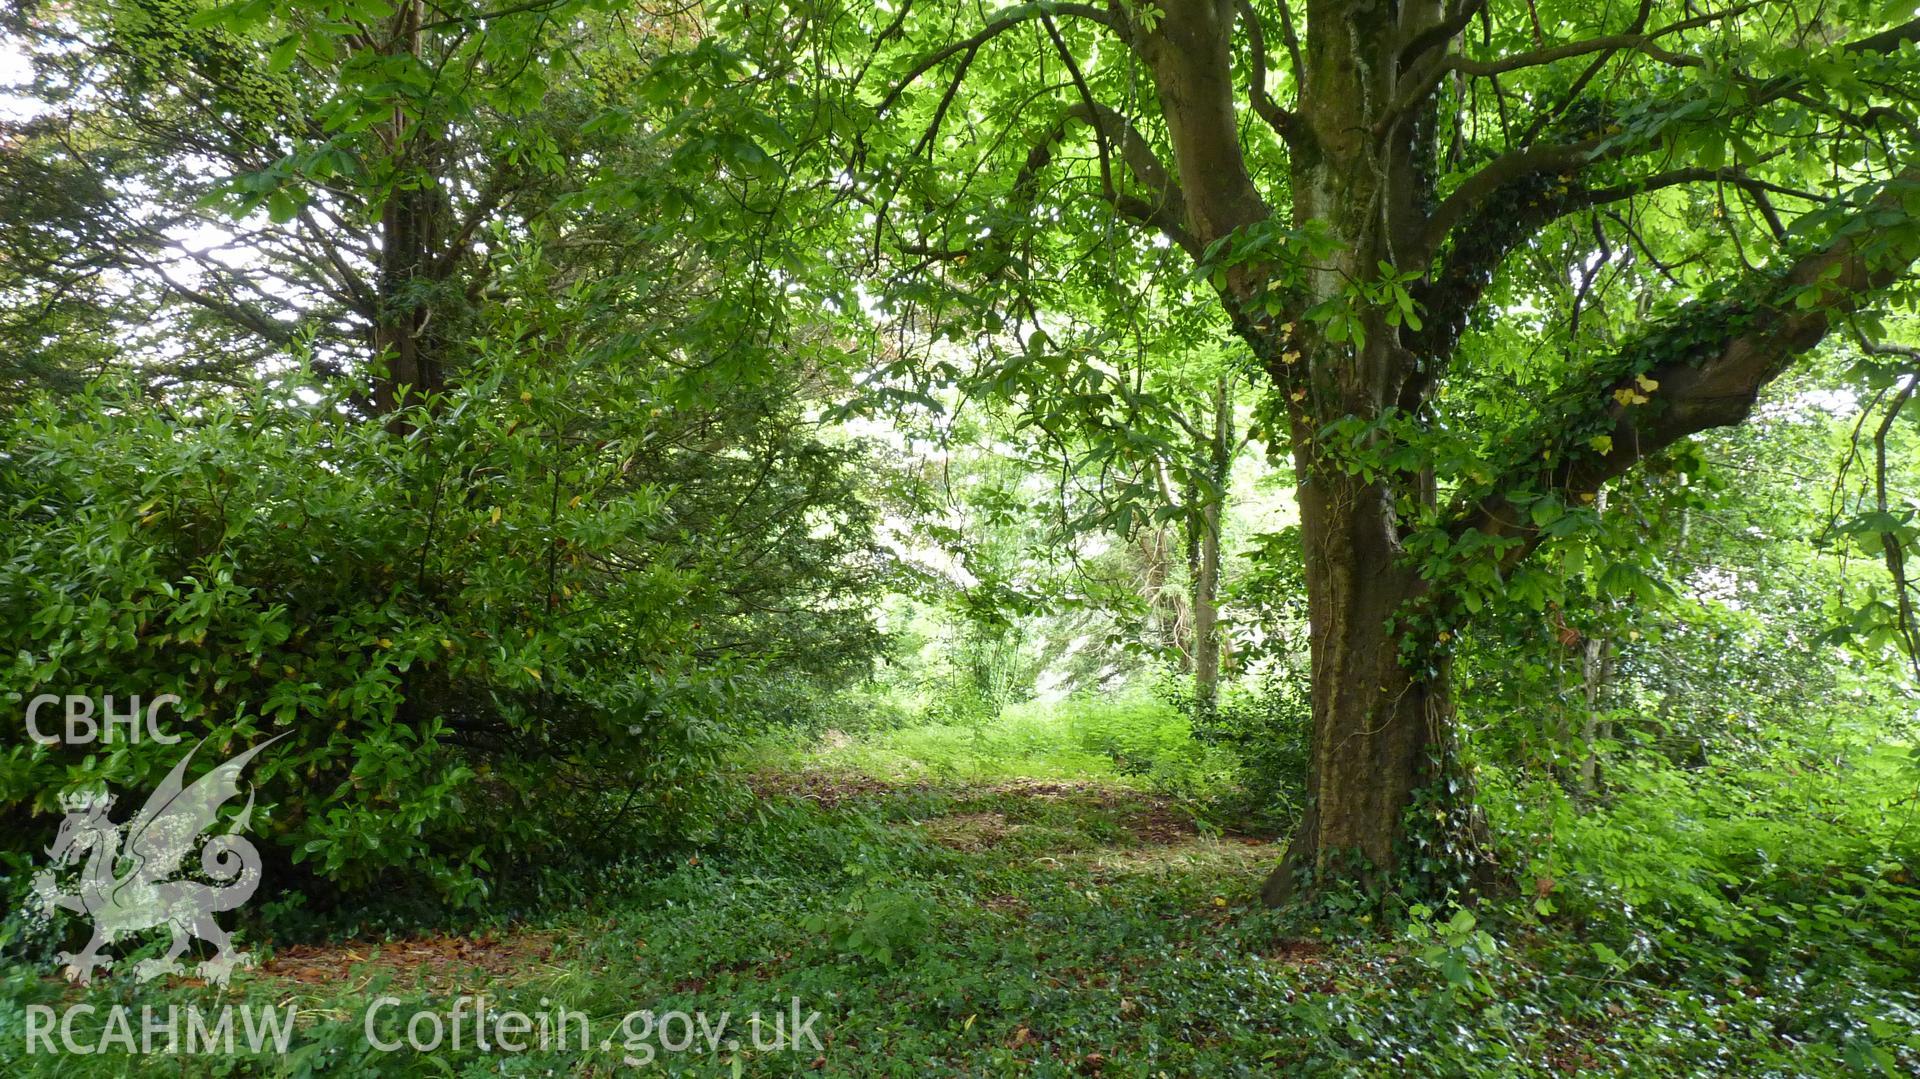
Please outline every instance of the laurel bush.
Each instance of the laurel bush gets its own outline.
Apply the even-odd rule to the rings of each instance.
[[[805,435],[779,393],[745,386],[644,408],[653,381],[601,369],[590,386],[505,352],[393,428],[354,417],[344,396],[301,377],[257,384],[244,393],[158,403],[97,389],[75,400],[37,402],[0,423],[0,683],[17,695],[0,735],[0,795],[10,892],[53,832],[62,793],[104,786],[121,793],[115,819],[125,819],[189,746],[204,738],[207,758],[291,732],[251,768],[273,891],[296,886],[315,896],[418,889],[449,904],[477,904],[497,882],[594,856],[645,855],[701,830],[716,808],[712,766],[763,701],[861,674],[878,644],[863,599],[878,575],[869,510],[855,479],[858,446],[823,446]],[[169,746],[116,729],[114,742],[47,746],[28,740],[22,702],[42,694],[180,699],[158,726],[187,742]],[[58,705],[41,708],[40,731],[59,731]]]

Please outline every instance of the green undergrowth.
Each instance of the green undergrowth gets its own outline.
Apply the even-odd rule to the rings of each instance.
[[[1920,1064],[1913,938],[1915,895],[1885,863],[1896,830],[1844,840],[1868,809],[1808,830],[1813,839],[1769,841],[1720,805],[1676,803],[1673,790],[1629,791],[1590,823],[1493,781],[1510,841],[1531,834],[1538,850],[1521,897],[1476,907],[1263,909],[1255,892],[1280,850],[1270,843],[1205,834],[1167,798],[1106,781],[1035,778],[942,786],[815,771],[764,774],[722,838],[663,871],[610,882],[590,901],[495,930],[471,946],[473,964],[505,954],[485,970],[407,967],[408,941],[330,947],[341,976],[301,981],[293,950],[236,982],[234,999],[295,1006],[299,1022],[286,1056],[167,1060],[187,1074],[612,1074],[653,1051],[650,1066],[672,1074],[1543,1075],[1572,1070],[1621,1075],[1901,1074]],[[375,1025],[384,1040],[417,1008],[447,1012],[455,992],[487,994],[488,1008],[584,1012],[599,1046],[520,1052],[375,1053],[363,1032],[370,1000],[397,997]],[[82,996],[36,969],[9,973],[0,1010],[0,1070],[10,1074],[121,1074],[126,1057],[24,1056],[19,1032],[28,1003],[213,1003],[215,989],[134,987],[117,975]],[[748,1012],[790,1014],[818,1011],[819,1048],[659,1051],[659,1033],[627,1045],[619,1024],[629,1011],[726,1013],[741,1042]],[[1683,865],[1663,879],[1654,869],[1684,846],[1706,861],[1757,841],[1774,868],[1740,889]],[[1731,942],[1715,925],[1744,910],[1763,929]],[[1596,835],[1637,820],[1631,841],[1596,849]],[[1824,902],[1855,911],[1838,923],[1801,910]],[[1817,862],[1842,855],[1867,884]]]

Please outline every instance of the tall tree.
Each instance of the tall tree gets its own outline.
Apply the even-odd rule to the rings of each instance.
[[[0,197],[19,224],[0,229],[0,317],[45,340],[43,368],[74,367],[75,340],[99,336],[69,309],[75,296],[113,307],[127,350],[156,382],[233,380],[298,353],[321,372],[354,381],[359,409],[390,421],[410,402],[455,382],[463,343],[513,240],[536,239],[578,260],[594,229],[590,210],[621,197],[636,212],[652,191],[644,179],[675,171],[674,206],[635,216],[664,226],[707,197],[732,203],[749,172],[708,143],[683,162],[668,159],[688,127],[698,139],[753,126],[756,111],[714,101],[753,76],[715,64],[696,76],[675,67],[699,47],[700,28],[685,16],[643,14],[570,0],[500,11],[481,3],[363,0],[326,5],[135,0],[125,3],[19,4],[8,20],[34,64],[34,114],[0,127]]]
[[[1304,879],[1377,884],[1414,844],[1477,862],[1469,781],[1456,773],[1449,649],[1490,593],[1520,582],[1550,598],[1540,547],[1598,521],[1597,492],[1642,464],[1656,464],[1697,431],[1744,421],[1762,389],[1846,321],[1871,323],[1889,296],[1903,295],[1920,242],[1918,21],[1876,2],[1586,3],[1508,0],[1039,0],[983,14],[967,4],[901,4],[847,44],[864,55],[854,182],[936,330],[1034,340],[1059,290],[1098,267],[1183,253],[1211,289],[1217,315],[1260,359],[1296,472],[1311,623],[1313,739],[1309,808],[1266,895],[1280,902]],[[1565,252],[1579,297],[1545,318],[1532,301],[1550,290],[1526,264],[1541,251]],[[1532,345],[1524,379],[1495,368],[1487,341],[1516,321]],[[1494,382],[1506,383],[1498,427],[1474,406]]]

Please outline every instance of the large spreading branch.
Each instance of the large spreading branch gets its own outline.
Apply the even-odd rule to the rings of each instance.
[[[1424,100],[1450,71],[1477,77],[1489,77],[1524,69],[1549,65],[1564,60],[1600,53],[1613,54],[1628,50],[1641,52],[1664,62],[1674,62],[1677,55],[1656,45],[1659,40],[1685,31],[1702,28],[1753,9],[1758,4],[1750,2],[1716,12],[1704,13],[1645,32],[1639,19],[1626,31],[1484,60],[1446,51],[1431,52],[1400,80],[1402,89],[1396,112],[1404,112]]]
[[[1406,345],[1418,355],[1443,356],[1452,351],[1474,306],[1499,267],[1517,246],[1552,222],[1580,211],[1626,201],[1660,190],[1691,185],[1721,185],[1743,191],[1777,239],[1788,231],[1770,197],[1776,195],[1814,203],[1826,202],[1824,197],[1763,180],[1740,168],[1681,167],[1596,187],[1575,178],[1553,185],[1508,181],[1512,199],[1488,201],[1463,220],[1433,226],[1428,243],[1450,231],[1455,237],[1440,271],[1413,288],[1414,297],[1426,314],[1422,329],[1407,335]],[[1420,393],[1426,384],[1416,383]]]
[[[1802,195],[1758,179],[1741,170],[1682,167],[1602,186],[1584,178],[1601,165],[1623,165],[1657,151],[1665,143],[1653,138],[1635,140],[1595,135],[1566,142],[1540,145],[1524,144],[1496,157],[1463,180],[1427,217],[1417,255],[1422,262],[1443,261],[1415,290],[1415,297],[1427,312],[1425,328],[1408,342],[1416,353],[1439,356],[1451,350],[1468,316],[1503,261],[1538,231],[1567,214],[1663,188],[1690,183],[1722,183],[1744,190],[1777,235],[1784,227],[1766,194]],[[1747,91],[1737,110],[1749,115],[1774,102],[1797,98],[1806,84],[1805,76],[1795,73],[1768,79],[1743,79]],[[1857,54],[1888,52],[1920,38],[1920,18],[1841,46],[1847,52]],[[1591,64],[1581,82],[1594,73]]]
[[[1135,48],[1150,68],[1187,206],[1187,228],[1203,246],[1272,215],[1249,171],[1242,139],[1232,60],[1232,34],[1238,18],[1234,0],[1199,0],[1169,5],[1150,33],[1140,35]]]
[[[1740,423],[1749,415],[1762,389],[1823,340],[1839,319],[1858,310],[1908,275],[1920,251],[1920,227],[1904,209],[1920,188],[1920,167],[1913,167],[1880,186],[1823,245],[1797,258],[1784,272],[1755,277],[1727,303],[1702,304],[1650,329],[1631,346],[1656,353],[1644,370],[1620,370],[1591,396],[1588,416],[1601,422],[1597,437],[1589,425],[1557,416],[1524,443],[1570,462],[1555,470],[1544,487],[1568,495],[1591,493],[1648,456],[1703,430]],[[1542,488],[1538,451],[1494,483],[1491,493],[1455,505],[1451,517],[1455,534],[1470,530],[1522,539],[1504,557],[1515,562],[1542,539],[1539,530],[1509,501],[1508,492]],[[1570,436],[1583,438],[1578,447],[1565,444]]]
[[[1523,145],[1497,156],[1463,181],[1430,215],[1425,232],[1424,248],[1428,255],[1437,254],[1450,237],[1460,235],[1462,224],[1500,193],[1541,176],[1576,174],[1601,164],[1652,152],[1662,146],[1658,139],[1634,141],[1618,138],[1591,137],[1559,144]],[[1766,105],[1797,95],[1806,85],[1806,76],[1796,73],[1765,80],[1745,79],[1745,100],[1738,108],[1749,115]],[[1920,17],[1909,22],[1843,45],[1844,52],[1859,54],[1890,52],[1909,42],[1920,41]],[[1683,24],[1674,24],[1645,36],[1650,38],[1669,33]],[[1681,61],[1691,66],[1703,62],[1695,57],[1683,57]],[[1583,55],[1597,50],[1587,49],[1566,55]],[[1718,13],[1723,16],[1745,7]],[[1605,49],[1619,49],[1617,42]]]

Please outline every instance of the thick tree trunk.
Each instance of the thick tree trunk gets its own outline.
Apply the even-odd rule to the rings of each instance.
[[[1404,48],[1441,24],[1446,9],[1441,0],[1357,4],[1310,0],[1298,108],[1281,126],[1288,142],[1292,225],[1316,224],[1332,242],[1301,265],[1300,277],[1280,287],[1271,266],[1255,261],[1230,264],[1217,280],[1233,323],[1268,371],[1289,416],[1301,511],[1311,623],[1313,728],[1309,807],[1284,865],[1267,884],[1268,899],[1285,900],[1301,878],[1374,884],[1395,866],[1406,814],[1418,791],[1443,773],[1450,723],[1444,658],[1424,658],[1417,673],[1402,666],[1400,639],[1388,622],[1425,593],[1418,572],[1402,563],[1396,500],[1433,505],[1432,478],[1358,479],[1348,470],[1347,446],[1322,441],[1329,424],[1345,419],[1367,424],[1420,407],[1452,341],[1412,345],[1384,309],[1356,299],[1356,290],[1391,272],[1421,271],[1433,254],[1422,245],[1433,200],[1433,109],[1430,102],[1399,107]],[[1241,154],[1229,34],[1238,8],[1234,0],[1171,3],[1141,50],[1152,68],[1176,163],[1187,230],[1201,248],[1271,216]],[[1278,314],[1271,301],[1283,287],[1286,298]],[[1345,319],[1334,334],[1327,312]]]
[[[1394,115],[1402,46],[1443,17],[1438,0],[1409,0],[1396,5],[1310,5],[1307,84],[1302,96],[1292,189],[1294,223],[1321,222],[1339,241],[1338,249],[1308,272],[1299,312],[1317,305],[1342,305],[1360,319],[1362,332],[1335,334],[1301,315],[1271,330],[1263,357],[1290,404],[1310,618],[1313,721],[1308,807],[1281,866],[1263,891],[1270,903],[1284,901],[1302,884],[1352,883],[1373,891],[1398,866],[1416,793],[1444,775],[1452,726],[1444,658],[1423,658],[1412,671],[1403,662],[1401,636],[1389,624],[1427,591],[1423,579],[1401,557],[1399,503],[1433,505],[1431,478],[1362,479],[1348,471],[1345,446],[1322,441],[1327,424],[1346,417],[1371,424],[1419,399],[1436,357],[1417,354],[1381,310],[1353,304],[1351,286],[1380,278],[1382,265],[1413,271],[1424,264],[1418,236],[1432,196],[1430,110]]]
[[[1398,545],[1389,491],[1354,480],[1324,479],[1301,485],[1300,494],[1311,629],[1312,750],[1308,806],[1283,863],[1268,880],[1262,894],[1271,903],[1285,902],[1304,881],[1349,880],[1371,889],[1395,863],[1403,819],[1420,785],[1439,774],[1436,758],[1443,749],[1449,716],[1444,667],[1417,677],[1401,664],[1398,636],[1389,631],[1388,619],[1423,590],[1418,573],[1397,563]]]
[[[399,193],[388,205],[383,219],[380,282],[382,314],[374,329],[373,343],[376,354],[384,361],[384,374],[374,381],[374,406],[394,424],[401,422],[395,414],[421,398],[446,388],[430,319],[431,309],[417,294],[429,284],[428,256],[435,244],[440,207],[430,192],[414,190]]]

